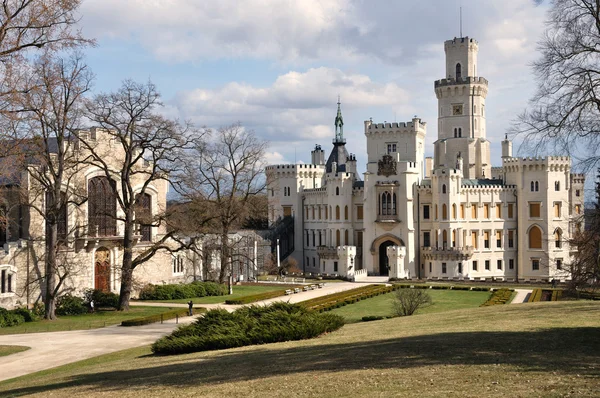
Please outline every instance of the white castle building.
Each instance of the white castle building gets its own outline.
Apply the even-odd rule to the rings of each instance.
[[[491,167],[490,143],[486,138],[486,97],[488,93],[488,80],[477,75],[478,42],[471,38],[464,37],[445,41],[446,65],[445,78],[434,82],[435,92],[438,99],[438,138],[434,145],[434,158],[425,158],[426,123],[417,118],[405,123],[376,123],[371,120],[364,122],[368,158],[363,179],[358,173],[356,157],[348,152],[343,134],[343,120],[339,102],[332,150],[326,161],[323,150],[318,146],[312,151],[311,164],[280,164],[267,167],[270,224],[276,228],[282,258],[292,256],[306,272],[335,274],[354,279],[375,275],[397,278],[531,280],[565,279],[569,277],[565,265],[570,259],[569,236],[578,228],[582,228],[584,175],[571,173],[570,157],[520,158],[512,157],[512,143],[507,138],[502,143],[501,167]]]

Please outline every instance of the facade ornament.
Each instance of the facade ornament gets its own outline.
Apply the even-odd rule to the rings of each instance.
[[[395,175],[396,173],[396,162],[394,161],[392,156],[388,154],[384,155],[383,155],[382,159],[378,161],[378,175],[383,175],[387,177],[391,175]]]

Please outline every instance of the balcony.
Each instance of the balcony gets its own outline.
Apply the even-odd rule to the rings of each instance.
[[[329,246],[318,246],[317,248],[317,252],[320,259],[338,259],[337,247]]]
[[[440,248],[432,247],[421,247],[421,252],[425,259],[438,260],[450,260],[463,261],[467,260],[471,258],[474,250],[472,246],[466,246],[462,247],[444,247],[446,248],[438,247]]]
[[[399,223],[400,221],[397,214],[391,215],[381,215],[381,214],[377,216],[376,221],[376,222],[385,223]]]

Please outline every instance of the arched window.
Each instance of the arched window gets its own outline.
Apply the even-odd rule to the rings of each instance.
[[[457,63],[456,66],[456,79],[458,80],[462,79],[462,68],[460,63]]]
[[[457,138],[458,136],[458,128],[454,128],[454,137]]]
[[[336,246],[340,246],[340,230],[338,230],[340,229],[336,230]]]
[[[336,206],[336,220],[340,220],[340,207],[338,206]]]
[[[329,206],[329,213],[331,221],[333,219],[333,215],[332,208],[333,207]]]
[[[446,194],[446,186],[444,183],[442,186],[442,193],[445,194]]]
[[[531,182],[531,190],[532,192],[535,191],[535,184],[532,180]]]
[[[329,207],[325,206],[325,218],[327,221],[328,217],[328,208]]]
[[[539,183],[537,180],[535,183],[535,190],[536,192],[539,191]]]
[[[339,187],[336,187],[336,196],[339,196]]]
[[[444,229],[443,232],[443,240],[442,238],[443,243],[443,247],[444,249],[447,248],[447,240],[448,242],[447,230]]]
[[[100,176],[89,179],[88,186],[88,233],[92,236],[112,236],[116,235],[116,199],[114,193],[116,186],[115,181],[104,176]]]
[[[386,191],[380,195],[380,215],[396,215],[396,195],[394,192],[393,196],[390,192]]]
[[[453,204],[452,207],[452,217],[453,219],[457,219],[457,208],[456,204]]]
[[[456,229],[453,229],[452,232],[452,247],[456,247]]]
[[[151,206],[151,197],[148,193],[145,193],[137,195],[136,200],[136,206],[135,217],[140,229],[141,241],[144,242],[149,242],[151,239],[151,227],[152,223]]]
[[[458,128],[458,136],[459,138],[462,137],[462,128]]]
[[[533,226],[529,231],[529,248],[532,249],[542,249],[542,231],[539,227],[535,226]]]
[[[445,220],[447,219],[447,208],[446,204],[443,204],[442,209],[442,219]]]
[[[555,243],[555,248],[561,248],[562,246],[562,230],[559,228],[558,227],[554,233]]]
[[[344,244],[347,245],[349,244],[349,231],[346,229],[344,232]]]
[[[344,213],[345,220],[348,220],[349,216],[348,207],[346,204],[345,208]]]
[[[557,181],[555,183],[555,191],[560,191],[560,183],[561,182]]]

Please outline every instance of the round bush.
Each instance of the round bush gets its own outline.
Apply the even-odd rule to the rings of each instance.
[[[58,315],[64,316],[69,315],[78,315],[86,313],[88,310],[84,302],[83,298],[67,294],[58,298],[57,302],[56,313]]]

